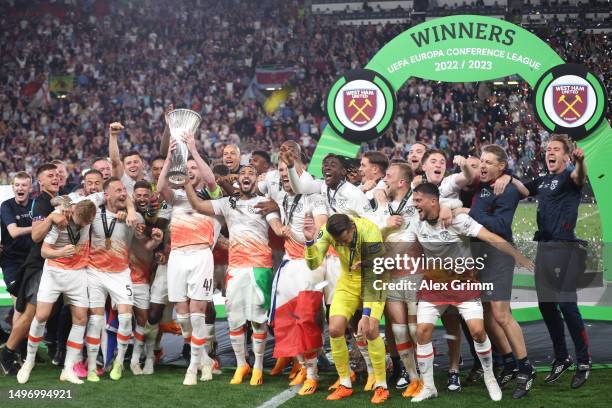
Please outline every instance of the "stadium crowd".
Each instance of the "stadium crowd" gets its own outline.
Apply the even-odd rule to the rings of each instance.
[[[449,342],[448,392],[461,392],[461,383],[482,383],[492,401],[502,400],[502,388],[513,382],[512,399],[527,397],[536,377],[522,330],[510,309],[514,266],[534,270],[539,309],[548,329],[555,357],[544,383],[554,382],[575,365],[570,388],[586,384],[591,368],[588,335],[578,307],[574,276],[586,255],[575,233],[582,187],[587,183],[586,158],[566,135],[546,135],[535,123],[528,104],[529,91],[523,86],[490,90],[486,84],[439,84],[412,79],[399,93],[399,113],[391,131],[363,149],[358,160],[332,154],[324,157],[319,180],[307,171],[307,159],[324,125],[320,104],[327,84],[340,73],[359,66],[403,28],[396,26],[354,28],[323,26],[307,19],[298,2],[265,1],[254,10],[251,2],[178,2],[171,12],[162,2],[150,1],[146,10],[128,1],[109,3],[97,1],[3,5],[9,30],[3,36],[2,159],[16,196],[1,203],[2,273],[14,303],[11,332],[0,354],[0,368],[23,385],[36,375],[36,354],[43,339],[49,344],[54,364],[63,367],[59,380],[77,384],[125,378],[125,359],[133,376],[154,375],[162,325],[171,323],[184,340],[185,386],[194,386],[221,373],[216,356],[214,289],[222,288],[236,370],[229,384],[264,385],[264,354],[269,331],[273,333],[276,365],[269,374],[278,376],[293,361],[289,385],[300,385],[299,396],[311,395],[319,389],[318,361],[326,332],[338,377],[327,400],[350,398],[357,380],[350,366],[347,340],[362,357],[368,370],[364,390],[372,393],[372,404],[385,403],[393,386],[414,402],[435,398],[433,329],[441,317]],[[267,116],[258,101],[245,99],[255,67],[280,62],[296,67],[293,95]],[[538,198],[536,260],[529,260],[513,244],[512,221],[519,202],[530,195]],[[56,72],[75,76],[76,86],[66,97],[47,102],[35,83]],[[203,115],[199,133],[184,132],[181,146],[168,130],[177,114],[171,107],[188,107]],[[461,337],[466,337],[475,363],[465,379],[460,379]],[[378,279],[377,262],[396,259],[397,254],[413,260],[412,267],[393,265]],[[114,324],[116,344],[112,352],[102,345],[106,323]],[[566,49],[568,58],[581,58],[591,45]],[[575,362],[565,342],[566,326],[574,344]],[[391,355],[392,375],[387,377],[386,353]],[[568,37],[561,36],[555,46],[568,47]],[[31,196],[33,179],[38,182],[40,194]],[[385,342],[379,331],[385,315]],[[247,333],[254,358],[248,359]],[[524,185],[516,176],[533,176]],[[48,18],[47,13],[61,13],[61,19]]]
[[[312,151],[326,123],[321,101],[334,78],[348,69],[362,66],[387,42],[408,27],[397,25],[375,26],[341,26],[307,17],[301,1],[264,1],[256,4],[189,0],[170,8],[158,1],[146,1],[143,8],[130,1],[106,3],[100,1],[1,3],[3,32],[0,41],[0,167],[0,183],[7,184],[18,170],[32,171],[43,162],[60,158],[67,161],[70,180],[76,183],[92,158],[106,154],[105,123],[120,118],[127,128],[120,141],[123,149],[140,151],[147,160],[160,154],[156,142],[162,133],[162,113],[171,98],[177,107],[188,107],[203,114],[201,146],[210,158],[219,158],[222,146],[231,141],[246,150],[271,151],[273,162],[278,162],[278,146],[285,140],[297,140],[307,153]],[[384,148],[390,157],[405,157],[412,142],[422,140],[434,144],[449,154],[469,154],[471,146],[493,142],[508,148],[511,158],[510,166],[519,176],[539,174],[544,165],[541,144],[549,136],[536,125],[529,102],[531,93],[526,85],[490,89],[486,84],[441,84],[413,79],[398,94],[400,114],[388,134],[370,149]],[[609,36],[579,32],[567,33],[561,29],[540,33],[567,62],[584,62],[608,81],[611,70]],[[292,93],[278,111],[268,115],[257,100],[244,97],[257,67],[269,65],[292,67],[296,73],[292,81]],[[35,93],[53,75],[73,75],[74,87],[63,100]]]

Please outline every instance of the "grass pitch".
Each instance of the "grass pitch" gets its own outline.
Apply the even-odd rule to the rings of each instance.
[[[158,367],[153,376],[133,376],[128,370],[120,381],[115,382],[104,376],[99,384],[68,385],[59,382],[59,368],[48,365],[38,365],[33,371],[30,382],[25,386],[18,385],[15,378],[0,377],[0,401],[4,407],[150,407],[160,408],[195,407],[256,407],[289,388],[287,377],[265,377],[264,386],[252,387],[246,382],[240,385],[228,384],[233,372],[230,368],[212,381],[189,387],[181,385],[186,369],[175,367]],[[526,408],[531,407],[569,407],[579,405],[591,408],[610,406],[607,392],[612,381],[612,369],[593,370],[586,385],[578,390],[570,390],[569,383],[572,373],[566,373],[557,383],[548,385],[543,384],[544,373],[539,373],[535,386],[528,397],[518,401],[511,400],[512,384],[504,392],[504,398],[500,404],[490,401],[483,383],[466,387],[459,393],[446,392],[446,379],[443,373],[436,378],[439,394],[437,399],[423,403],[425,407],[477,407],[497,406]],[[370,399],[373,393],[362,391],[364,379],[358,379],[353,396],[343,401],[328,402],[324,399],[329,393],[326,389],[335,379],[335,374],[325,373],[321,378],[319,391],[311,396],[295,396],[284,403],[282,407],[371,407]],[[72,399],[53,400],[47,399],[30,400],[9,399],[9,390],[71,389]],[[383,406],[396,407],[410,405],[409,399],[404,399],[399,391],[391,390],[391,397]]]

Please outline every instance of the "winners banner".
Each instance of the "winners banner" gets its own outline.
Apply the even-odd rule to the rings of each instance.
[[[612,172],[612,129],[605,119],[607,112],[607,99],[605,85],[587,67],[577,64],[568,64],[545,42],[530,32],[516,25],[500,19],[474,15],[455,15],[432,20],[415,26],[398,35],[378,51],[364,68],[348,71],[331,84],[324,102],[328,121],[307,170],[312,174],[320,177],[322,160],[329,153],[352,157],[357,155],[361,143],[374,140],[391,127],[396,109],[396,93],[410,77],[446,82],[474,82],[494,80],[516,75],[520,77],[533,88],[532,104],[536,117],[542,126],[551,133],[568,134],[585,152],[590,181],[597,200],[603,232],[604,281],[612,282],[612,194],[609,189]]]

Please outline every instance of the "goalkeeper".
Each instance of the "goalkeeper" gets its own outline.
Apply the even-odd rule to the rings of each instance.
[[[381,232],[373,222],[362,218],[352,218],[344,214],[336,214],[329,217],[328,222],[322,226],[315,241],[316,231],[312,217],[306,217],[304,224],[304,235],[306,239],[305,260],[311,271],[321,266],[330,245],[336,250],[341,262],[341,272],[329,313],[329,331],[332,354],[340,379],[340,385],[326,400],[338,400],[351,396],[353,391],[350,376],[348,348],[344,336],[348,323],[355,312],[363,306],[363,315],[358,325],[357,336],[366,338],[376,381],[374,395],[371,400],[375,405],[384,402],[389,396],[386,383],[385,346],[379,334],[379,323],[384,310],[385,300],[384,291],[374,291],[372,284],[374,275],[371,271],[371,259],[377,256],[382,256],[384,249]]]

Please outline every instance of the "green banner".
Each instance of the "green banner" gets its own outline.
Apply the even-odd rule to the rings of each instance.
[[[459,15],[435,19],[418,25],[400,34],[383,47],[365,67],[383,77],[396,93],[410,77],[447,82],[471,82],[492,80],[517,75],[535,88],[536,99],[534,103],[539,120],[550,132],[569,133],[586,153],[589,178],[597,200],[602,224],[604,248],[604,275],[606,281],[612,281],[612,205],[612,195],[608,191],[612,177],[612,130],[607,121],[602,119],[607,113],[605,88],[593,74],[580,69],[574,73],[574,64],[565,64],[561,57],[545,42],[525,29],[501,19],[472,15]],[[346,103],[344,108],[337,102],[334,107],[327,99],[328,116],[345,118],[344,122],[326,126],[307,170],[320,178],[322,159],[327,153],[334,153],[355,158],[360,146],[351,142],[359,139],[346,134],[339,136],[333,128],[352,126],[354,135],[359,128],[360,123],[351,123],[346,118],[351,119],[365,108],[365,99],[361,98],[350,106]],[[330,86],[336,96],[340,85],[346,83],[347,79],[344,75]],[[362,86],[352,86],[350,92],[363,91]],[[368,108],[376,103],[368,102]]]

